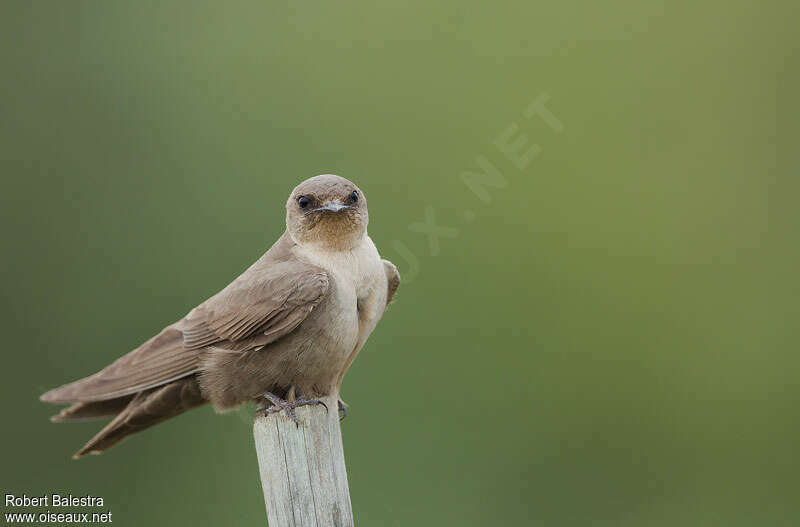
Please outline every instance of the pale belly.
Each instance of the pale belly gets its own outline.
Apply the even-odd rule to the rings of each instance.
[[[314,311],[304,323],[306,331],[302,331],[294,340],[294,346],[299,352],[296,357],[296,363],[290,369],[294,371],[293,381],[299,387],[309,387],[315,392],[328,392],[335,384],[349,357],[358,344],[360,329],[356,294],[354,289],[338,282],[333,277],[329,296]]]
[[[325,302],[316,309],[318,318],[312,322],[314,327],[319,326],[316,343],[310,346],[323,352],[318,354],[311,350],[301,359],[309,361],[301,366],[311,377],[324,381],[325,391],[338,390],[345,373],[382,316],[386,305],[387,281],[383,263],[370,239],[360,251],[354,251],[343,257],[309,253],[303,254],[308,261],[325,269],[331,281],[331,289]]]

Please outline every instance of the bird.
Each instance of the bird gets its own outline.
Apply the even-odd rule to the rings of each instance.
[[[296,422],[295,407],[324,403],[321,398],[338,394],[345,374],[375,328],[398,289],[401,277],[395,265],[381,257],[367,230],[369,219],[366,196],[358,186],[343,177],[324,173],[297,184],[286,201],[286,229],[270,249],[225,288],[139,346],[96,373],[44,393],[39,399],[47,403],[70,404],[50,419],[56,423],[97,418],[111,418],[109,423],[72,456],[77,459],[87,454],[99,454],[128,436],[209,402],[220,413],[256,400],[265,414],[284,411]]]

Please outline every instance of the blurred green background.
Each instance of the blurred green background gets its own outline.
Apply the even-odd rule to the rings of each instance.
[[[98,370],[221,288],[266,250],[283,230],[283,203],[294,184],[318,173],[337,173],[357,182],[369,197],[372,239],[406,277],[397,298],[348,375],[342,392],[352,409],[342,427],[357,525],[751,526],[800,524],[798,492],[798,260],[799,17],[796,3],[611,1],[509,2],[237,2],[3,1],[0,13],[0,157],[2,176],[2,418],[0,486],[5,493],[103,495],[117,525],[264,525],[265,514],[247,410],[219,417],[203,407],[134,437],[103,455],[75,462],[69,457],[102,423],[55,425],[46,420],[57,409],[36,400],[42,391]],[[521,170],[495,147],[496,137],[514,125],[542,152]],[[486,156],[501,173],[506,185],[487,188],[489,204],[463,184],[461,173],[476,169],[476,156]],[[559,133],[522,111],[541,94],[564,129]],[[435,246],[414,224],[424,222],[427,209],[446,231]]]

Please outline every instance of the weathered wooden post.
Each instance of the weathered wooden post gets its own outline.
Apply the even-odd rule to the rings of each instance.
[[[329,410],[321,405],[303,406],[295,410],[300,424],[296,425],[285,412],[255,417],[254,434],[262,484],[270,527],[353,527],[353,517],[348,485],[337,405],[338,393],[323,399]]]

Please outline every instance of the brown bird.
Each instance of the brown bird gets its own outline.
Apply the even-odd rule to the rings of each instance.
[[[208,402],[221,412],[253,400],[272,403],[266,413],[284,410],[296,421],[293,409],[306,404],[320,404],[319,397],[337,394],[344,375],[392,300],[400,279],[395,265],[382,259],[367,233],[368,213],[366,197],[354,183],[334,175],[321,175],[304,181],[293,190],[286,203],[286,231],[268,251],[232,283],[154,337],[95,374],[47,392],[40,399],[50,403],[73,403],[51,419],[57,422],[112,416],[113,420],[72,457],[77,458],[89,453],[101,453],[127,436]]]

